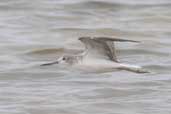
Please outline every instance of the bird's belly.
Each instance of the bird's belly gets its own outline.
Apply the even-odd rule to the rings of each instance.
[[[120,66],[119,63],[116,63],[112,61],[111,62],[109,61],[99,61],[95,60],[93,61],[85,61],[78,64],[75,64],[74,67],[75,68],[80,70],[84,72],[84,71],[89,72],[94,72],[98,73],[96,72],[101,73],[108,72],[112,72],[116,70],[117,71]]]
[[[140,66],[132,65],[122,63],[112,62],[114,61],[103,60],[105,61],[101,60],[96,60],[92,61],[93,60],[89,61],[84,61],[73,66],[76,66],[76,68],[82,70],[92,72],[109,72],[113,71],[111,72],[118,70],[126,70],[134,72],[148,72],[143,70],[142,70]]]
[[[101,60],[92,60],[88,61],[83,61],[80,65],[91,68],[102,68],[100,69],[104,68],[102,69],[107,68],[105,69],[111,68],[109,69],[114,68],[119,68],[120,66],[120,64],[112,61],[104,60],[105,61]]]

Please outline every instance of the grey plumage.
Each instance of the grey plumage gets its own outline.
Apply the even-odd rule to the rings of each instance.
[[[108,67],[112,67],[125,70],[128,70],[139,73],[141,72],[145,73],[144,72],[141,68],[141,67],[130,65],[119,63],[117,58],[116,55],[116,50],[114,44],[114,42],[137,42],[139,41],[121,39],[117,38],[101,37],[80,37],[79,40],[85,45],[85,49],[83,53],[81,53],[78,55],[66,55],[61,57],[56,61],[48,63],[43,64],[40,66],[45,66],[52,65],[56,64],[63,63],[63,62],[71,65],[78,64],[91,65],[95,64],[95,66],[99,67],[99,64],[102,68],[103,66]],[[96,63],[92,63],[92,62],[96,61]]]
[[[116,56],[116,50],[114,44],[114,42],[132,42],[139,43],[139,41],[129,40],[121,39],[117,38],[101,37],[80,37],[79,40],[85,45],[85,49],[83,53],[81,53],[78,55],[69,55],[60,57],[57,61],[49,63],[43,64],[40,66],[44,66],[56,64],[65,62],[66,63],[72,65],[83,65],[91,67],[95,67],[108,68],[112,68],[124,70],[130,71],[138,73],[149,73],[148,71],[144,70],[139,66],[132,65],[121,63],[118,60]]]
[[[103,59],[110,60],[115,62],[119,62],[116,55],[116,51],[114,42],[134,42],[138,43],[140,41],[129,40],[117,38],[105,37],[80,37],[79,40],[85,45],[85,49],[83,53],[84,54],[73,56],[74,55],[70,55],[64,56],[60,58],[56,61],[48,63],[43,64],[40,66],[45,66],[52,65],[60,63],[60,61],[64,61],[70,64],[78,63],[80,61],[78,60],[89,59]]]
[[[116,51],[115,47],[114,42],[134,42],[138,43],[140,41],[128,40],[116,38],[102,37],[92,37],[94,38],[88,37],[80,37],[79,39],[85,46],[88,54],[87,55],[92,57],[93,56],[97,58],[100,56],[102,57],[102,56],[106,59],[107,59],[111,60],[115,62],[119,62],[116,55]]]

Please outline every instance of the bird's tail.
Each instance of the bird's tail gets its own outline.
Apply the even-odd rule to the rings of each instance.
[[[121,64],[121,67],[118,69],[123,70],[125,70],[137,73],[151,73],[147,70],[142,68],[143,67],[138,66],[125,64]]]

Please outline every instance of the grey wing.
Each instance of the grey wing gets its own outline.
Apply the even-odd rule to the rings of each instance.
[[[93,39],[90,37],[82,37],[78,39],[85,45],[86,49],[86,58],[91,59],[99,59],[112,60],[111,53],[111,52],[107,43],[103,41],[99,40]]]
[[[111,59],[112,60],[116,62],[119,62],[116,55],[118,54],[116,54],[115,43],[113,42],[133,42],[138,43],[141,41],[130,40],[118,38],[106,37],[94,37],[93,39],[97,40],[95,41],[100,41],[106,43],[107,47],[108,46],[110,53],[109,55]]]
[[[108,59],[113,61],[118,62],[116,54],[116,50],[115,47],[114,42],[137,42],[137,43],[140,41],[129,40],[117,38],[103,37],[92,37],[94,38],[88,37],[82,37],[78,39],[83,43],[84,43],[85,46],[88,52],[87,53],[88,57],[95,58],[103,58]]]
[[[140,41],[130,40],[118,38],[106,37],[94,37],[93,39],[104,41],[108,41],[119,42],[131,42],[140,43]]]

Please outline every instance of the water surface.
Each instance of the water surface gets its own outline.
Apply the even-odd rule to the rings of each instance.
[[[171,114],[171,79],[170,75],[171,71],[171,23],[171,0],[145,0],[141,1],[133,0],[28,0],[1,0],[0,3],[0,88],[0,113],[3,114]],[[60,55],[66,53],[78,53],[71,50],[76,49],[80,50],[85,47],[76,39],[81,36],[104,36],[117,37],[141,41],[143,43],[135,44],[117,44],[118,51],[117,52],[120,60],[127,63],[140,65],[154,73],[147,74],[137,74],[125,71],[118,71],[103,73],[93,73],[81,72],[63,65],[61,66],[57,65],[46,67],[38,66],[42,63],[55,60]]]

